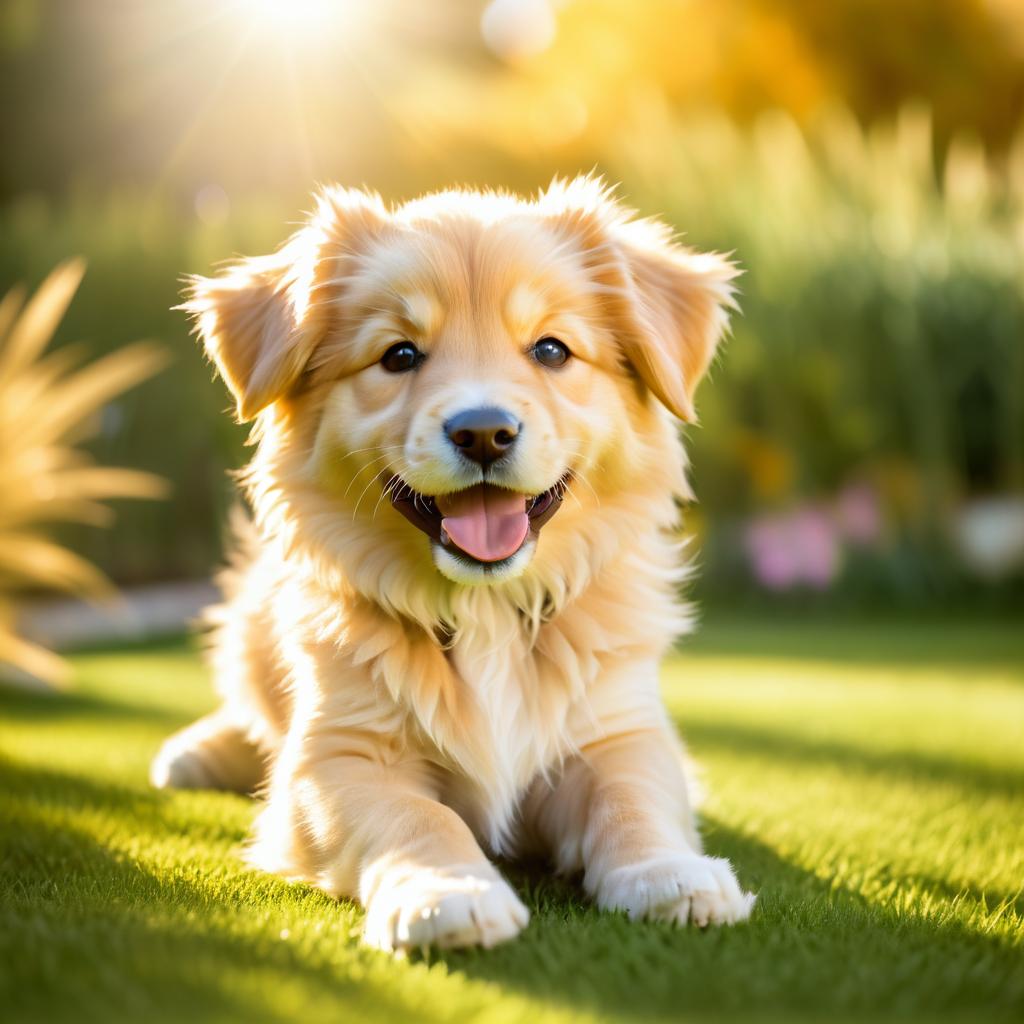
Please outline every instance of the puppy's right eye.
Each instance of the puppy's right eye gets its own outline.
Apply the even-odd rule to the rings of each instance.
[[[381,359],[381,366],[390,373],[400,373],[415,369],[426,357],[412,342],[404,341],[391,346],[385,353]]]

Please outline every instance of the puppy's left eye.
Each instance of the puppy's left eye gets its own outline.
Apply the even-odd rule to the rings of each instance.
[[[425,356],[412,342],[404,341],[391,346],[385,353],[381,359],[381,364],[385,370],[391,373],[401,373],[414,369],[422,362]]]
[[[536,342],[531,351],[535,359],[543,365],[551,368],[563,366],[568,360],[571,354],[567,346],[556,338],[546,337]]]

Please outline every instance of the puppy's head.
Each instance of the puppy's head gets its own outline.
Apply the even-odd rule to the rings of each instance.
[[[302,492],[318,518],[372,532],[400,558],[427,560],[456,583],[499,582],[522,574],[545,545],[537,543],[545,528],[557,547],[559,533],[586,531],[588,515],[652,477],[677,479],[670,415],[692,421],[694,391],[712,358],[730,306],[733,267],[719,256],[697,254],[676,244],[664,225],[632,219],[599,182],[585,178],[555,185],[533,202],[504,195],[457,192],[437,194],[389,211],[375,196],[337,189],[324,190],[308,223],[274,255],[242,261],[216,279],[195,279],[186,307],[196,316],[208,352],[235,398],[239,420],[259,419],[261,443],[272,448],[276,492]]]

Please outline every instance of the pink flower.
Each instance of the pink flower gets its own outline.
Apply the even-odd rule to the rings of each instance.
[[[791,531],[794,545],[799,554],[803,580],[816,589],[825,590],[837,575],[841,561],[838,532],[832,517],[819,507],[807,506],[793,516]]]
[[[838,531],[832,517],[821,506],[805,505],[788,514],[756,518],[747,528],[745,542],[755,575],[761,584],[771,590],[781,591],[803,583],[820,590],[828,587],[834,580],[839,571],[841,556]]]
[[[756,577],[769,590],[786,590],[793,586],[799,579],[799,567],[790,543],[788,530],[784,521],[766,517],[753,521],[747,529],[746,543]]]
[[[836,520],[841,532],[849,541],[861,546],[869,546],[878,542],[882,532],[882,514],[878,495],[874,488],[864,483],[853,483],[846,486],[837,497],[835,510]]]

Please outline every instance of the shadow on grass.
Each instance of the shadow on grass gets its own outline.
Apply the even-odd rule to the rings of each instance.
[[[627,920],[624,916],[600,913],[583,904],[577,884],[546,877],[540,864],[507,871],[535,912],[525,941],[493,949],[446,954],[449,968],[573,1008],[640,1018],[677,1019],[759,1018],[798,1021],[956,1017],[971,1021],[984,1006],[987,1020],[1014,1019],[1024,1007],[1024,983],[1019,946],[973,931],[962,921],[937,921],[877,905],[785,861],[764,845],[721,827],[708,828],[708,853],[727,856],[738,869],[743,885],[760,894],[751,922],[736,927],[701,931]]]
[[[983,666],[1006,666],[1024,685],[1024,633],[1007,623],[951,618],[889,621],[846,619],[830,621],[788,615],[773,622],[760,618],[748,620],[710,611],[693,636],[682,640],[677,653],[680,659],[698,661],[705,657],[758,660],[780,658],[797,662],[815,662],[827,660],[832,664],[863,666],[883,665],[922,668],[956,668],[968,671]]]
[[[735,723],[713,722],[687,719],[682,731],[696,754],[716,749],[729,754],[755,755],[778,763],[793,762],[843,767],[862,772],[895,776],[908,780],[919,780],[973,790],[979,793],[1018,797],[1024,792],[1024,771],[944,758],[923,752],[875,750],[829,741],[821,741]]]
[[[346,971],[331,961],[339,936],[325,934],[322,951],[312,957],[281,938],[271,909],[318,915],[343,909],[318,891],[265,876],[254,876],[238,866],[238,899],[230,897],[230,879],[208,886],[187,877],[193,867],[188,861],[160,874],[73,825],[74,812],[120,810],[127,818],[139,818],[140,832],[174,834],[177,826],[163,815],[164,796],[89,782],[77,777],[0,763],[0,990],[4,991],[4,1019],[30,1021],[316,1020],[354,1019],[371,1022],[413,1020],[413,1006],[392,994],[385,972]],[[449,1020],[449,1014],[424,1007],[415,1011],[415,1020]],[[373,960],[372,951],[357,951],[350,959]],[[239,922],[256,935],[242,935]]]
[[[226,812],[225,804],[236,805],[244,799],[227,793],[210,794],[212,805],[184,807],[149,787],[133,787],[42,768],[16,765],[0,757],[0,823],[9,818],[15,821],[9,828],[16,831],[22,820],[60,820],[72,836],[77,833],[72,823],[76,814],[84,813],[102,816],[108,828],[136,837],[158,840],[162,836],[186,834],[196,841],[225,844],[241,844],[245,834]],[[0,846],[6,868],[15,858],[18,847],[13,834]]]
[[[188,714],[168,708],[119,699],[115,702],[81,692],[63,692],[52,694],[37,694],[6,690],[0,686],[0,716],[7,719],[29,722],[93,721],[102,719],[115,720],[120,724],[164,725],[170,732],[188,718]]]

